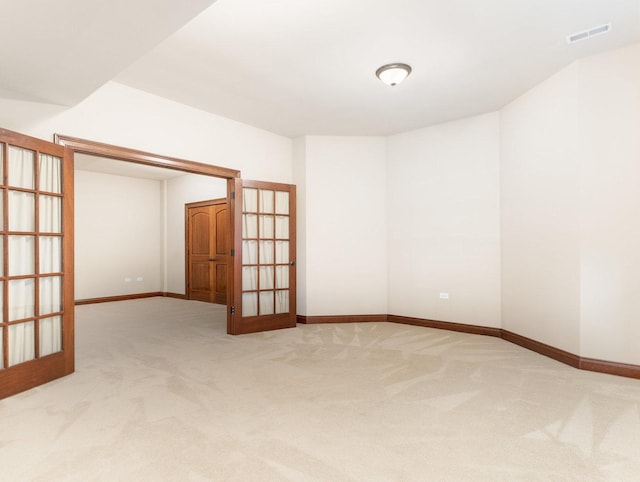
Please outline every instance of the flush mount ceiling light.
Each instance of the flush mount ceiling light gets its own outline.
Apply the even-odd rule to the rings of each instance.
[[[376,70],[376,75],[381,81],[387,85],[394,86],[400,83],[413,71],[409,65],[402,63],[393,63],[391,64],[387,64],[382,66]]]

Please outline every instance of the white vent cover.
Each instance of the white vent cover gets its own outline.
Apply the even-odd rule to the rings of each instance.
[[[567,36],[567,42],[570,44],[583,40],[596,36],[607,33],[611,30],[611,22],[606,24],[600,25],[587,30],[575,33]]]

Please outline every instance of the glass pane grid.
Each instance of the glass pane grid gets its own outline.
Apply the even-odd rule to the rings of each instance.
[[[270,315],[289,312],[289,193],[267,189],[243,188],[242,209],[243,220],[242,233],[242,317]]]
[[[63,308],[62,257],[62,216],[63,204],[62,181],[62,158],[12,146],[6,146],[7,157],[2,162],[5,151],[0,143],[0,210],[3,214],[0,218],[0,252],[4,253],[0,261],[0,323],[0,368],[7,368],[47,355],[62,351]],[[8,359],[5,367],[4,355]]]

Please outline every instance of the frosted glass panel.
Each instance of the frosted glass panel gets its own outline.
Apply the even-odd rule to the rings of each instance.
[[[242,313],[243,317],[257,316],[258,312],[258,292],[253,292],[251,293],[242,293]]]
[[[8,346],[9,366],[11,366],[31,360],[35,358],[35,335],[34,321],[9,326],[8,331],[8,336],[9,340]]]
[[[4,194],[5,190],[0,188],[0,230],[4,230]],[[0,183],[2,182],[2,178],[0,176]],[[0,164],[1,166],[1,161]],[[1,172],[1,167],[0,170]]]
[[[39,189],[42,191],[57,193],[62,193],[61,172],[61,158],[45,154],[40,154],[40,170]]]
[[[289,241],[276,241],[276,263],[280,264],[283,263],[289,263]]]
[[[252,240],[248,241],[243,241],[243,248],[242,261],[243,265],[254,264],[258,264],[258,241]]]
[[[13,280],[9,281],[9,296],[8,303],[9,321],[32,317],[34,316],[35,298],[34,279],[22,279],[18,280]]]
[[[289,288],[289,266],[276,266],[276,288],[280,289]]]
[[[274,213],[274,191],[266,190],[260,190],[260,213]]]
[[[30,232],[35,231],[35,195],[31,193],[27,193],[15,191],[9,191],[9,231]]]
[[[258,215],[254,214],[243,214],[243,238],[258,238]]]
[[[39,218],[39,226],[40,232],[47,233],[61,233],[62,231],[61,219],[62,207],[62,198],[44,195],[40,195]]]
[[[50,236],[41,236],[39,239],[40,248],[39,265],[40,274],[57,273],[62,271],[62,257],[61,244],[62,238]]]
[[[61,284],[62,278],[58,276],[59,277],[46,277],[40,278],[40,289],[39,296],[40,300],[39,305],[39,314],[44,315],[62,311],[62,299]]]
[[[276,216],[276,238],[283,239],[289,239],[289,216]]]
[[[244,266],[242,269],[242,290],[247,291],[258,290],[258,276],[257,278],[258,270],[257,266],[248,267]]]
[[[274,241],[266,241],[260,240],[260,254],[259,258],[260,260],[259,264],[274,264]]]
[[[4,265],[2,253],[4,252],[4,236],[0,236],[0,276],[4,276]],[[0,304],[0,312],[2,308]],[[2,217],[0,214],[0,218]]]
[[[243,212],[258,212],[258,190],[250,188],[243,188]]]
[[[12,146],[9,146],[8,173],[9,177],[8,182],[9,186],[19,187],[29,189],[34,189],[35,185],[34,168],[35,155],[33,151],[28,150]]]
[[[10,276],[18,276],[35,274],[35,236],[8,236],[9,242],[8,248],[9,254],[8,272]]]
[[[260,266],[260,290],[269,289],[274,289],[274,280],[275,272],[273,266]]]
[[[260,315],[269,315],[274,314],[274,291],[267,291],[265,292],[260,292]]]
[[[40,357],[55,353],[62,351],[62,325],[60,316],[54,316],[56,317],[47,318],[40,320],[39,326],[40,348]]]
[[[289,313],[289,290],[283,290],[281,291],[276,291],[276,313]]]
[[[274,238],[274,216],[266,215],[260,215],[260,238]]]
[[[276,191],[276,214],[282,214],[289,215],[289,193],[281,191]]]

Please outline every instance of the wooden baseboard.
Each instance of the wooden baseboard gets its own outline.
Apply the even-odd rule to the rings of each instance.
[[[580,368],[580,357],[574,354],[546,344],[511,332],[507,330],[501,329],[501,338],[505,340],[535,352],[576,368]]]
[[[503,329],[456,323],[431,320],[393,315],[388,315],[388,322],[407,324],[467,333],[498,337],[510,342],[578,369],[603,373],[630,378],[640,379],[640,366],[593,359],[581,357],[577,355],[546,344]]]
[[[388,321],[390,322],[432,328],[482,335],[500,337],[501,335],[501,329],[477,325],[473,325],[425,319],[394,315],[388,315]]]
[[[163,296],[163,292],[149,292],[147,293],[143,293],[124,295],[111,296],[107,297],[91,298],[87,299],[75,300],[75,305],[82,305],[99,303],[130,300],[145,298],[156,297]]]
[[[138,299],[154,297],[167,297],[179,299],[187,299],[185,294],[174,293],[170,292],[146,292],[148,293],[143,293],[123,295],[76,300],[74,305],[82,305],[100,303]]]
[[[640,379],[640,366],[607,361],[588,358],[580,358],[580,369],[608,374],[631,378]]]
[[[186,300],[187,299],[186,294],[182,294],[169,292],[164,292],[163,291],[162,296],[167,297]]]
[[[347,315],[325,316],[311,316],[297,315],[297,323],[308,324],[340,323],[350,323],[373,322],[386,322],[388,317],[387,315]]]

